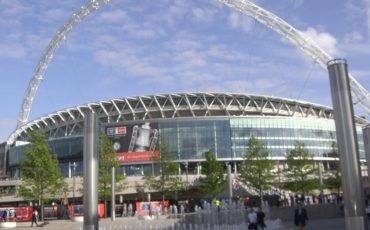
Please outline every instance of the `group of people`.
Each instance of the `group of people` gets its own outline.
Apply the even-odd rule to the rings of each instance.
[[[256,208],[258,209],[257,212],[253,209],[255,208],[251,208],[249,213],[248,214],[248,230],[263,230],[266,226],[264,222],[265,214],[262,210],[261,208]]]
[[[251,208],[249,213],[248,214],[248,230],[264,230],[266,227],[264,219],[265,218],[265,214],[262,210],[262,209],[258,207],[256,212],[254,208]],[[306,209],[304,208],[300,202],[298,202],[296,207],[294,211],[294,225],[300,229],[300,230],[304,230],[306,225],[306,221],[308,220],[308,217]]]
[[[330,203],[335,204],[339,204],[341,203],[343,198],[340,194],[333,194],[325,195],[321,194],[317,196],[315,195],[295,194],[289,194],[289,200],[285,194],[282,194],[279,200],[279,202],[283,207],[294,206],[298,203],[309,205],[314,204]]]

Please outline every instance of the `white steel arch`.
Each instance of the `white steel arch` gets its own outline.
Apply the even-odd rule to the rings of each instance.
[[[306,54],[310,56],[315,62],[319,63],[322,68],[327,69],[327,62],[333,59],[333,58],[314,42],[309,38],[279,17],[272,13],[254,4],[248,0],[216,0],[244,14],[253,18],[257,21],[274,31],[302,50]],[[354,100],[354,104],[359,104],[370,115],[370,97],[369,93],[360,83],[356,81],[354,77],[349,73],[350,80],[350,84],[352,96]]]
[[[46,48],[34,71],[33,75],[27,87],[17,122],[17,129],[26,124],[28,120],[28,118],[33,101],[39,86],[47,69],[49,64],[53,58],[55,52],[59,47],[62,42],[66,39],[69,33],[70,33],[74,26],[78,25],[81,21],[91,13],[97,10],[102,6],[112,1],[110,0],[93,0],[87,4],[83,5],[78,11],[71,16],[57,32],[52,39]]]
[[[333,58],[329,55],[311,40],[306,37],[299,31],[277,16],[258,6],[248,0],[215,0],[253,18],[274,31],[301,49],[304,53],[308,55],[315,61],[319,63],[322,67],[326,69],[326,63]],[[32,103],[45,72],[55,52],[59,47],[62,41],[64,41],[74,26],[78,25],[83,19],[91,13],[97,10],[102,6],[112,1],[110,0],[93,0],[89,3],[84,5],[66,21],[66,22],[57,32],[47,47],[35,70],[27,88],[23,101],[17,124],[17,129],[15,132],[27,123]],[[354,98],[355,104],[361,105],[366,112],[370,115],[370,99],[369,94],[366,89],[359,84],[350,73],[350,82],[352,94]]]

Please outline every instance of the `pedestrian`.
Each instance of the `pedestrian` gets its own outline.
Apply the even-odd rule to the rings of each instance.
[[[2,214],[2,218],[4,222],[7,222],[8,218],[8,210],[6,210],[8,209],[4,210]]]
[[[36,208],[35,207],[32,214],[32,218],[31,227],[33,227],[33,223],[35,223],[37,227],[39,226],[37,221],[38,219],[38,212]]]
[[[297,203],[297,208],[295,209],[294,216],[294,223],[300,230],[304,230],[306,225],[306,220],[308,220],[307,212],[305,208],[303,208],[301,203]]]
[[[257,230],[257,213],[253,210],[255,209],[251,208],[249,213],[248,216],[248,230]]]
[[[266,226],[264,222],[265,214],[262,210],[262,208],[260,207],[258,208],[257,217],[257,230],[264,230],[264,229]]]
[[[221,211],[220,210],[221,206],[220,208],[221,204],[220,200],[219,200],[216,198],[214,202],[215,205],[217,209],[217,211]]]

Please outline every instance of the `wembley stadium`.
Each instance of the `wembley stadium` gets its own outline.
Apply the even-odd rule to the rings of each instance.
[[[138,177],[152,172],[150,154],[159,136],[169,147],[175,161],[179,162],[179,173],[185,176],[185,170],[191,181],[201,174],[201,162],[205,160],[204,153],[210,149],[214,152],[218,160],[232,166],[232,172],[236,174],[245,153],[249,138],[253,135],[266,145],[272,159],[276,160],[277,164],[283,164],[288,151],[294,147],[295,140],[304,143],[315,160],[322,162],[334,160],[328,156],[332,149],[332,143],[336,141],[336,134],[332,108],[306,102],[282,98],[242,94],[214,93],[177,93],[130,97],[126,97],[96,102],[69,108],[52,113],[30,122],[24,125],[11,134],[7,142],[0,147],[1,170],[4,176],[14,179],[8,181],[9,186],[16,186],[19,181],[19,166],[24,157],[24,152],[28,142],[30,130],[38,130],[43,132],[49,141],[51,152],[58,157],[62,173],[67,179],[71,179],[73,164],[74,176],[81,177],[83,172],[83,140],[84,118],[87,113],[93,112],[97,114],[102,131],[107,133],[114,145],[121,167],[115,172],[125,175],[129,183],[134,183]],[[363,119],[357,116],[356,123],[359,150],[361,159],[365,158],[362,134],[362,127],[368,123]],[[19,200],[12,192],[6,197],[7,202]],[[131,194],[136,193],[136,189],[132,186],[122,193]],[[83,183],[81,178],[76,183]]]

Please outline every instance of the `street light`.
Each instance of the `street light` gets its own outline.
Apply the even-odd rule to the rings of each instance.
[[[320,186],[320,193],[319,198],[320,196],[321,203],[325,203],[324,195],[323,190],[323,182],[322,171],[321,166],[323,163],[321,158],[318,163],[319,180]],[[324,154],[326,153],[323,153],[318,156],[320,157],[324,157]]]
[[[74,163],[70,164],[70,166],[72,170],[73,187],[73,197],[72,202],[74,205],[75,201],[75,173],[77,166],[76,162],[72,162]]]
[[[188,162],[185,162],[184,164],[186,171],[186,198],[188,202],[189,199],[189,188],[188,173]]]

